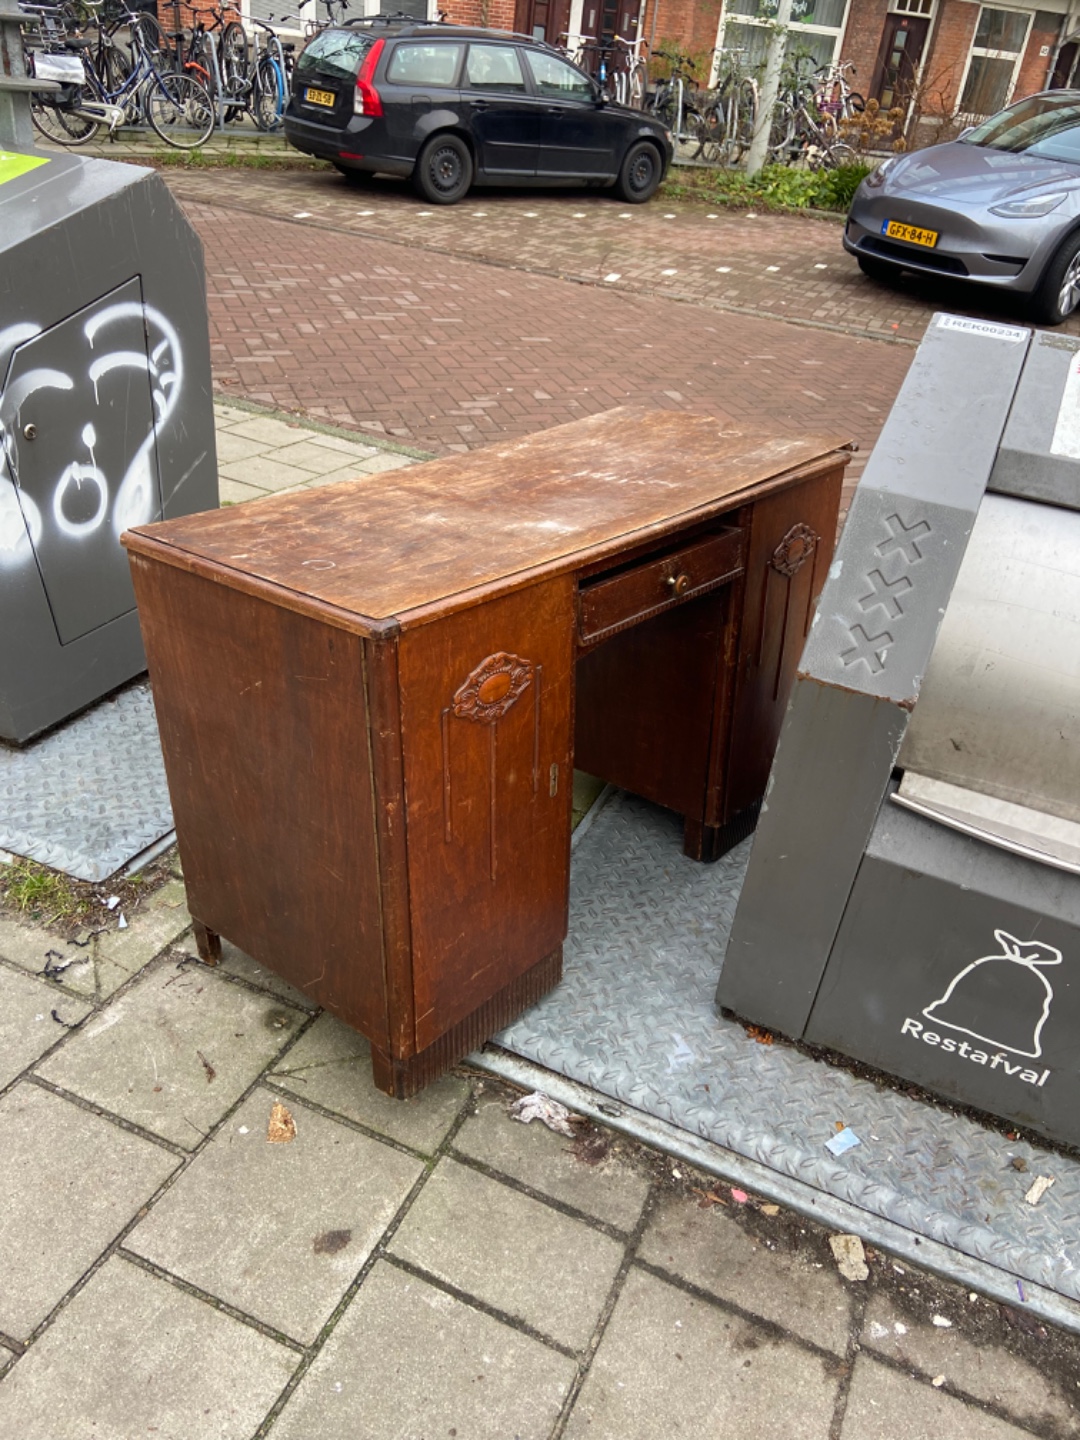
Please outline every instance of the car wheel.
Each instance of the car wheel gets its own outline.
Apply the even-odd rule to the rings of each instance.
[[[895,278],[896,268],[888,263],[861,254],[856,256],[858,265],[864,275],[877,282],[886,283]]]
[[[471,152],[463,139],[452,133],[433,136],[421,150],[412,177],[415,188],[424,199],[431,203],[449,205],[462,200],[472,184],[474,169]]]
[[[659,153],[653,145],[646,141],[640,141],[631,146],[624,159],[615,187],[616,194],[624,203],[644,203],[652,197],[660,184],[662,169]]]
[[[1059,325],[1080,306],[1080,235],[1073,235],[1064,242],[1048,265],[1037,288],[1033,293],[1027,307],[1028,317],[1036,322],[1051,325]]]

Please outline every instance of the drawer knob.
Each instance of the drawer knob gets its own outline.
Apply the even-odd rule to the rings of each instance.
[[[691,585],[691,578],[687,573],[682,572],[675,576],[671,576],[667,578],[667,583],[675,596],[681,596],[687,592]]]

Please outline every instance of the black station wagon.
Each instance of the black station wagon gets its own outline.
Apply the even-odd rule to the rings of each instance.
[[[608,101],[595,81],[548,45],[514,34],[406,21],[374,21],[331,26],[317,34],[298,57],[283,125],[289,142],[301,151],[332,161],[339,170],[409,176],[427,202],[450,205],[462,199],[473,184],[581,184],[613,187],[621,200],[636,204],[651,198],[672,160],[671,132],[655,118]]]

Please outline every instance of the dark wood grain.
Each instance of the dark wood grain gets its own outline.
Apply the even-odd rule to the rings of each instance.
[[[172,568],[134,557],[132,565],[190,910],[206,927],[229,940],[365,1033],[386,1043],[387,1015],[367,707],[360,640],[259,600],[229,591]]]
[[[394,472],[172,520],[131,532],[128,544],[137,549],[144,534],[242,575],[253,576],[344,611],[376,619],[396,617],[406,626],[411,613],[479,587],[512,585],[515,577],[605,546],[617,547],[629,535],[727,499],[815,459],[845,443],[838,437],[798,438],[739,434],[710,417],[622,408],[514,442]]]

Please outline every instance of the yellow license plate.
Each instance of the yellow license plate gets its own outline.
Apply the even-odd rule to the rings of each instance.
[[[317,105],[329,108],[333,108],[336,98],[333,92],[308,87],[306,91],[305,97],[308,103]]]
[[[899,222],[886,220],[882,224],[882,234],[889,238],[901,240],[917,245],[932,248],[936,245],[939,238],[939,232]]]

